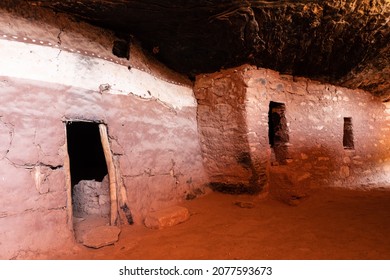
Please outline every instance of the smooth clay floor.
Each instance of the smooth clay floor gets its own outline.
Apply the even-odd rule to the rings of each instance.
[[[141,225],[123,226],[119,241],[113,245],[98,249],[87,248],[80,244],[73,245],[60,251],[50,252],[36,252],[26,258],[49,259],[213,259],[329,259],[335,260],[344,259],[390,259],[390,192],[382,190],[368,191],[358,191],[331,189],[318,189],[314,191],[297,206],[290,206],[269,197],[261,199],[251,196],[243,195],[237,196],[218,193],[212,193],[190,201],[185,201],[181,205],[187,207],[191,213],[190,219],[184,223],[166,229],[152,230]],[[251,208],[245,208],[248,204]]]

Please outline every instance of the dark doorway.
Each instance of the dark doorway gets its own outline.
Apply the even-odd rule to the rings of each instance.
[[[102,143],[102,138],[98,123],[88,122],[66,122],[67,144],[70,175],[70,194],[72,206],[73,226],[75,237],[77,241],[82,242],[86,230],[97,226],[109,224],[110,218],[111,201],[109,190],[109,182],[107,164]]]
[[[81,180],[91,180],[102,181],[107,174],[107,166],[101,142],[99,128],[99,124],[90,122],[69,122],[66,124],[67,136],[67,143],[70,162],[71,184],[73,186]]]
[[[288,132],[287,121],[285,116],[285,112],[286,108],[284,103],[280,103],[271,101],[269,105],[268,121],[269,127],[269,144],[273,150],[276,162],[280,164],[285,164],[288,157],[288,152],[287,148],[289,140],[289,136]]]

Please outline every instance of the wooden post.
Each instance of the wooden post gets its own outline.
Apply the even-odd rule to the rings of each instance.
[[[109,179],[110,195],[111,208],[110,219],[110,223],[113,227],[116,223],[118,215],[117,196],[117,187],[115,167],[113,160],[111,151],[108,138],[107,129],[104,124],[99,124],[99,128],[101,141],[107,165],[108,175]]]
[[[70,168],[70,161],[68,152],[68,148],[67,137],[65,137],[65,143],[64,147],[65,151],[64,166],[65,176],[65,181],[67,197],[67,219],[68,227],[71,232],[73,232],[73,214],[72,193],[71,177]],[[66,123],[65,126],[65,135],[67,135],[66,127]]]
[[[133,224],[133,218],[130,210],[128,206],[126,189],[123,183],[120,172],[120,169],[118,157],[113,156],[113,160],[115,165],[117,186],[118,202],[118,207],[119,217],[121,221],[122,224],[129,225]]]

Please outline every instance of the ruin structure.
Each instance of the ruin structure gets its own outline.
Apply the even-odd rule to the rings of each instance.
[[[195,84],[194,92],[198,102],[198,123],[205,168],[209,176],[211,187],[228,192],[256,192],[270,189],[285,200],[296,199],[306,195],[306,188],[328,186],[354,188],[365,188],[385,186],[389,183],[389,150],[386,139],[390,137],[390,111],[380,99],[367,92],[339,87],[289,75],[281,75],[274,71],[245,65],[240,67],[219,72],[214,74],[200,75]],[[288,181],[289,190],[278,189]]]
[[[380,64],[371,56],[362,64],[353,68],[355,72],[337,73],[339,80],[313,79],[324,74],[317,71],[312,79],[295,75],[290,68],[284,73],[264,68],[273,63],[251,63],[250,59],[238,60],[226,69],[206,74],[205,64],[194,66],[194,57],[187,57],[193,67],[188,76],[170,70],[142,48],[136,37],[121,34],[77,20],[71,16],[35,7],[46,3],[33,2],[30,10],[0,9],[0,259],[16,258],[20,252],[55,249],[75,242],[73,223],[75,206],[78,212],[90,212],[109,217],[110,225],[142,224],[149,212],[173,206],[186,199],[193,199],[212,190],[236,194],[247,193],[260,197],[269,195],[293,205],[316,188],[325,187],[371,189],[390,186],[390,105],[384,101],[388,101],[388,45],[379,52]],[[241,8],[235,20],[247,19],[246,39],[258,44],[257,57],[264,55],[261,38],[251,35],[260,31],[253,12]],[[371,64],[375,68],[377,80],[363,79]],[[311,5],[307,11],[313,20],[321,16]],[[92,199],[73,196],[78,193],[92,193]],[[210,19],[213,24],[229,14],[221,14]],[[339,64],[332,62],[327,71],[338,68]],[[75,189],[82,180],[90,181]],[[91,200],[84,209],[80,203]],[[249,58],[252,47],[244,52]],[[213,70],[218,59],[213,56]],[[319,67],[313,60],[309,67]],[[362,86],[351,86],[360,80]],[[154,46],[155,55],[159,52],[158,46]],[[100,186],[107,186],[107,190],[100,191]],[[101,204],[105,209],[95,209]]]
[[[191,85],[186,79],[149,60],[135,43],[131,45],[130,59],[116,57],[112,52],[115,37],[112,33],[61,17],[33,13],[34,19],[19,17],[2,10],[0,22],[0,54],[1,60],[0,75],[1,100],[0,119],[1,143],[0,147],[1,223],[0,235],[1,243],[0,258],[13,258],[18,251],[44,249],[64,245],[73,239],[72,226],[72,189],[77,182],[72,182],[67,143],[67,133],[71,127],[79,123],[95,124],[97,132],[99,124],[106,127],[115,172],[110,181],[116,181],[117,201],[122,201],[118,208],[126,218],[118,218],[114,223],[129,223],[128,219],[141,224],[147,212],[173,205],[187,196],[202,193],[206,182],[199,143],[196,116],[196,102]],[[80,132],[80,138],[87,137]],[[71,143],[78,144],[77,138]],[[94,178],[101,181],[103,177]]]

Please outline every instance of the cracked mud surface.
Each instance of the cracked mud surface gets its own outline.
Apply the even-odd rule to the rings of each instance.
[[[329,189],[318,189],[308,198],[304,200],[296,207],[292,207],[270,198],[259,200],[252,196],[240,196],[212,193],[201,198],[183,203],[190,211],[192,215],[189,221],[179,225],[161,230],[150,230],[141,225],[123,227],[119,241],[114,245],[99,249],[89,249],[79,245],[74,245],[61,251],[26,253],[18,258],[37,259],[337,259],[390,259],[390,242],[388,238],[390,231],[390,192],[382,191],[356,191]],[[235,205],[239,202],[253,203],[254,208],[242,208]]]

